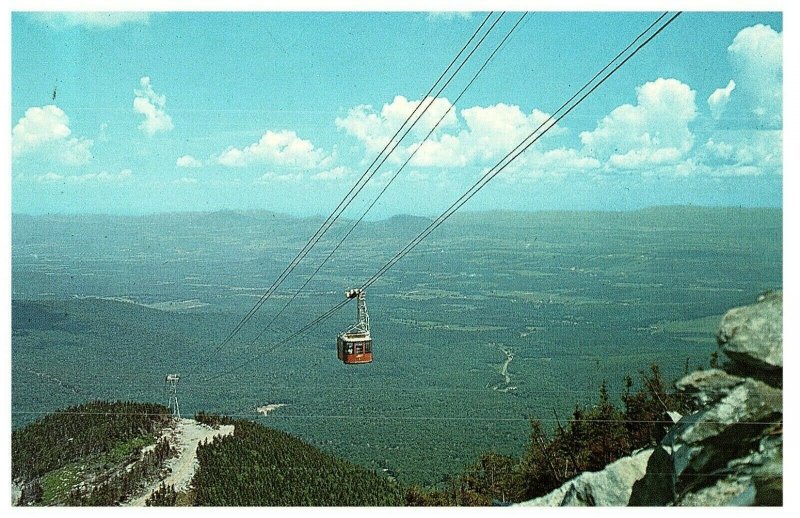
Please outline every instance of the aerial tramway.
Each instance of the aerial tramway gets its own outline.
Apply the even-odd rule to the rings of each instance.
[[[259,353],[256,357],[276,349],[291,340],[296,340],[340,310],[349,300],[357,299],[357,319],[355,324],[337,336],[337,357],[345,364],[360,364],[373,362],[371,337],[364,291],[402,259],[529,148],[570,113],[667,27],[680,15],[680,10],[661,23],[669,13],[664,12],[548,117],[476,181],[443,212],[358,288],[345,291],[346,299],[312,320],[290,336]],[[211,353],[215,354],[233,339],[267,301],[286,278],[332,226],[430,106],[432,102],[417,104],[417,106],[327,219],[268,289],[221,343]],[[314,272],[251,343],[255,343],[305,286],[339,248],[421,146],[419,144],[403,165],[397,169],[378,195],[340,240]],[[423,98],[436,99],[474,52],[501,18],[502,13],[495,21],[435,95],[431,96],[435,88],[478,34],[493,14],[489,13],[467,43]],[[491,54],[455,100],[460,98],[490,61],[523,19],[523,15]],[[230,374],[250,364],[255,357],[225,372],[206,378],[213,380]],[[427,140],[447,113],[446,112],[423,140]]]
[[[372,353],[372,341],[369,326],[369,318],[366,306],[364,289],[351,289],[344,293],[347,299],[356,299],[357,303],[357,319],[355,324],[345,331],[339,334],[337,340],[337,354],[339,359],[346,364],[356,364],[371,363],[373,358]]]

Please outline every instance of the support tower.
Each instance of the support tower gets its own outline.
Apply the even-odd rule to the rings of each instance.
[[[180,413],[177,395],[177,386],[180,379],[180,374],[168,374],[165,379],[165,391],[168,396],[168,407],[172,411],[172,415],[180,419]]]

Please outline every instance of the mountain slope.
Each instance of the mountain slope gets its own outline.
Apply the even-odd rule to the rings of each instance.
[[[12,472],[14,505],[76,506],[153,505],[251,506],[346,506],[403,505],[402,488],[394,482],[373,472],[322,452],[313,446],[288,434],[247,421],[199,414],[199,423],[190,419],[175,420],[164,406],[143,403],[96,401],[50,414],[12,433]]]
[[[195,505],[222,506],[383,506],[402,504],[402,492],[396,484],[372,472],[324,453],[289,434],[243,420],[233,422],[236,430],[232,436],[218,437],[211,443],[198,447],[199,469],[194,477]]]

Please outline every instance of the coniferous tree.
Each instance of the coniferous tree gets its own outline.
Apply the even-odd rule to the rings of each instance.
[[[177,494],[173,485],[166,486],[163,482],[155,492],[149,497],[145,503],[145,505],[149,507],[154,506],[174,506],[177,498]]]

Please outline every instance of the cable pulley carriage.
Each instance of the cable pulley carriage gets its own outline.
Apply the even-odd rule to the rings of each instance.
[[[349,299],[356,299],[357,303],[357,322],[347,330],[339,334],[337,341],[337,357],[346,364],[360,364],[372,362],[372,341],[369,326],[369,317],[367,311],[365,299],[365,291],[362,289],[352,289],[345,292],[345,297]]]

